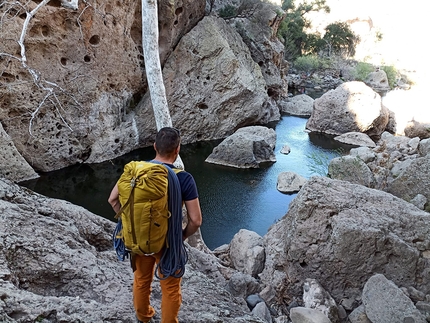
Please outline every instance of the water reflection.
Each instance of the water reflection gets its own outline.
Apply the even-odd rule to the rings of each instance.
[[[316,152],[330,158],[338,155],[334,150],[339,147],[333,140],[319,136],[310,135],[304,130],[307,119],[289,116],[284,118],[274,126],[277,133],[277,144],[275,150],[277,162],[259,169],[239,169],[206,163],[204,161],[220,141],[204,142],[181,146],[181,156],[187,171],[192,173],[197,183],[203,215],[202,236],[209,248],[213,249],[225,243],[229,243],[234,235],[242,228],[254,231],[261,235],[265,234],[270,226],[287,213],[289,204],[296,194],[281,194],[276,188],[278,173],[285,171],[291,171],[308,178],[314,174],[310,168],[312,161],[307,156]],[[29,188],[47,196],[63,199],[84,207],[96,214],[113,220],[114,213],[107,201],[111,189],[120,175],[125,164],[132,160],[150,160],[156,155],[151,147],[136,151],[111,161],[98,164],[74,166],[61,170],[44,174],[38,179],[22,183]],[[289,155],[280,154],[280,150],[286,143],[292,149]]]

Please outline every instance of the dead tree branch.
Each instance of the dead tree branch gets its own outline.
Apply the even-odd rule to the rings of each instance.
[[[75,97],[59,85],[44,78],[39,71],[29,66],[27,61],[25,41],[27,34],[30,22],[37,12],[52,0],[43,0],[31,11],[27,10],[26,6],[18,1],[12,2],[1,2],[0,7],[11,6],[5,10],[0,20],[1,25],[0,28],[3,28],[3,23],[9,13],[13,17],[17,17],[23,10],[26,15],[20,34],[19,39],[16,41],[20,47],[20,57],[7,53],[0,53],[0,58],[6,57],[10,59],[17,60],[26,71],[30,74],[35,85],[44,92],[46,92],[44,97],[33,112],[30,114],[29,127],[29,134],[33,137],[32,128],[35,118],[47,101],[49,101],[55,108],[60,118],[70,131],[74,131],[73,130],[63,117],[60,110],[65,111],[57,95],[56,90],[69,97],[70,97],[77,106],[82,107],[82,106]],[[14,9],[17,12],[13,12]]]

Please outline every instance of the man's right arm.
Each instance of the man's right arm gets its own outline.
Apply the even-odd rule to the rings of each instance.
[[[185,201],[185,205],[187,212],[188,222],[186,226],[183,230],[183,240],[187,239],[187,238],[193,234],[198,230],[202,223],[202,215],[199,200],[200,199],[196,198],[195,199],[187,201]]]

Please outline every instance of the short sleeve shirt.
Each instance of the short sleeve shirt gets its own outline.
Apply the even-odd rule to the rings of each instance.
[[[198,198],[198,193],[196,184],[194,179],[192,175],[189,173],[185,171],[181,171],[177,173],[177,176],[181,187],[182,199],[184,201],[189,201]],[[171,168],[175,168],[174,166],[170,164],[165,164]]]

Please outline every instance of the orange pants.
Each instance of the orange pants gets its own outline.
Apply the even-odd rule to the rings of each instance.
[[[154,308],[150,304],[150,296],[152,289],[151,285],[153,280],[155,265],[159,263],[162,251],[156,254],[147,256],[143,255],[133,255],[133,260],[135,268],[134,275],[133,294],[134,306],[137,317],[140,321],[147,322],[154,316],[155,312]],[[160,281],[162,295],[161,306],[161,323],[179,323],[177,316],[182,302],[181,285],[181,278],[169,277]]]

